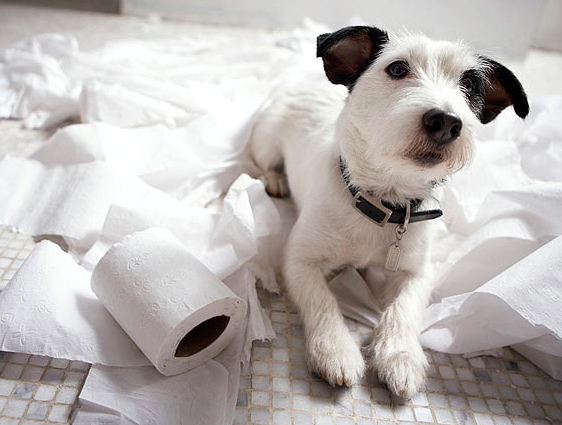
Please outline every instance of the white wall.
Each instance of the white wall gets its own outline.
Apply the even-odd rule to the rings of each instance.
[[[123,13],[144,14],[155,13],[163,16],[200,21],[271,27],[291,27],[299,24],[305,16],[324,23],[335,29],[347,25],[353,17],[360,17],[365,21],[387,29],[400,29],[419,30],[434,38],[453,39],[461,38],[470,42],[477,48],[497,52],[506,57],[521,59],[531,44],[544,0],[346,0],[201,0],[123,0]]]
[[[539,24],[534,40],[533,45],[540,48],[562,51],[562,0],[548,0],[543,9]]]

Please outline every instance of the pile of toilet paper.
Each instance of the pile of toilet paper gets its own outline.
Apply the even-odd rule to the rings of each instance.
[[[306,28],[284,37],[265,36],[249,45],[232,35],[151,42],[120,41],[89,52],[80,51],[74,37],[52,34],[25,40],[0,51],[0,117],[22,119],[25,126],[45,129],[71,119],[83,123],[64,126],[29,158],[5,157],[0,162],[0,222],[35,237],[55,236],[64,250],[48,240],[38,243],[0,297],[0,349],[83,361],[93,364],[80,396],[81,406],[73,423],[232,424],[239,383],[241,363],[248,362],[252,341],[272,339],[276,335],[257,297],[256,278],[266,290],[278,291],[276,272],[283,220],[293,220],[293,207],[289,201],[273,202],[265,192],[263,183],[248,174],[257,174],[244,148],[256,113],[275,88],[293,73],[304,71],[314,63],[314,52],[304,55],[299,42],[306,32]],[[168,366],[172,375],[185,368],[186,359],[172,359],[183,364],[158,364],[165,347],[158,329],[150,329],[150,314],[166,314],[162,322],[200,313],[187,286],[174,293],[165,293],[174,281],[191,281],[199,279],[209,286],[207,294],[198,294],[206,303],[219,292],[217,313],[231,312],[229,324],[220,338],[231,341],[223,351],[224,344],[213,344],[216,357],[178,376],[162,376]],[[144,316],[135,316],[135,304],[118,292],[121,285],[141,299],[155,282],[162,282]],[[206,275],[205,268],[227,285],[222,289]]]
[[[280,85],[323,78],[321,63],[315,59],[315,37],[327,29],[311,23],[286,35],[266,34],[253,40],[232,34],[149,41],[118,40],[91,51],[81,51],[74,37],[55,34],[37,36],[0,50],[0,118],[22,119],[25,126],[44,129],[74,119],[81,123],[62,127],[29,158],[6,157],[0,161],[0,223],[36,237],[56,236],[65,250],[47,240],[40,242],[0,296],[0,349],[85,361],[93,364],[80,397],[81,406],[74,423],[135,424],[229,424],[233,420],[241,363],[248,360],[253,340],[274,338],[273,329],[257,298],[256,279],[269,291],[279,291],[275,274],[284,240],[296,214],[290,201],[269,199],[245,148],[255,116]],[[422,342],[427,348],[454,353],[470,353],[511,345],[557,379],[562,377],[562,143],[562,97],[531,98],[531,115],[522,122],[509,109],[479,133],[474,164],[452,177],[441,189],[444,217],[437,223],[431,255],[435,273],[435,291],[423,325]],[[184,374],[168,377],[161,375],[100,302],[89,284],[93,270],[127,238],[142,238],[146,256],[157,255],[163,240],[175,241],[223,282],[248,306],[235,339],[218,356]],[[329,282],[346,316],[370,325],[377,324],[377,294],[382,281],[376,268],[360,272],[348,268]],[[145,282],[131,283],[141,292]],[[171,305],[183,301],[171,296]]]

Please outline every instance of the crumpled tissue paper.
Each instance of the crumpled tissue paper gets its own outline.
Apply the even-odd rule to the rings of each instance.
[[[537,250],[472,292],[444,298],[441,302],[431,305],[426,313],[425,324],[426,329],[422,335],[422,343],[431,349],[456,353],[465,353],[516,344],[525,343],[517,347],[525,349],[526,343],[534,344],[538,339],[548,336],[551,338],[542,347],[545,352],[562,360],[562,322],[555,313],[562,302],[562,292],[559,288],[562,281],[562,237],[558,237]],[[551,369],[548,365],[540,361],[536,363],[556,378],[562,380],[562,374],[555,368]]]
[[[111,203],[117,200],[129,203],[162,203],[166,201],[167,195],[145,184],[136,177],[122,173],[102,162],[75,165],[47,167],[36,161],[23,158],[7,157],[0,161],[0,206],[0,223],[16,227],[20,231],[34,235],[61,235],[77,249],[87,249],[98,237]]]
[[[151,364],[103,306],[90,288],[90,273],[79,266],[71,257],[50,241],[43,241],[37,244],[0,296],[0,311],[1,349],[5,351],[44,355],[57,358],[63,358],[114,366],[143,366]]]
[[[199,367],[187,373],[165,378],[152,367],[134,368],[111,368],[95,365],[90,369],[87,381],[80,395],[82,406],[73,420],[73,424],[92,425],[159,424],[180,424],[184,425],[199,424],[223,424],[227,402],[228,372],[220,363],[214,360],[210,360]]]

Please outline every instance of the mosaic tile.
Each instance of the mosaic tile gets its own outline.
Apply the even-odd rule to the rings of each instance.
[[[270,387],[270,377],[268,376],[257,375],[252,377],[252,388],[255,389],[264,391],[268,391]]]
[[[41,420],[46,418],[48,413],[51,408],[51,405],[47,403],[33,401],[28,407],[28,409],[24,416],[27,418],[36,419]]]
[[[269,423],[269,410],[262,408],[254,408],[251,412],[251,422],[252,424],[261,425],[268,425]]]
[[[41,382],[56,385],[62,383],[62,381],[64,377],[64,371],[56,369],[46,369],[42,377],[41,378]]]
[[[413,405],[418,406],[428,406],[429,404],[427,397],[423,392],[421,392],[419,393],[413,397],[411,401]]]
[[[543,406],[546,413],[546,417],[554,421],[562,421],[562,410],[560,407],[554,406]]]
[[[236,408],[233,423],[235,425],[241,425],[246,424],[248,420],[247,415],[248,411],[246,409]]]
[[[22,417],[29,403],[30,402],[25,400],[9,399],[2,413],[2,415],[10,417]]]
[[[292,404],[293,410],[299,410],[310,411],[312,410],[312,406],[310,397],[307,395],[293,395],[292,398]]]
[[[442,409],[435,409],[434,411],[435,417],[438,423],[441,424],[452,425],[456,425],[456,423],[453,414],[450,410]]]
[[[491,416],[487,414],[479,413],[474,413],[474,416],[478,425],[495,425]]]
[[[39,385],[38,389],[34,396],[34,400],[45,401],[49,401],[54,399],[57,391],[57,387],[49,385]],[[71,403],[76,399],[76,394],[74,394],[71,400],[66,403]]]
[[[273,412],[273,423],[280,425],[291,425],[292,421],[291,412],[286,410],[278,410]]]
[[[293,424],[296,425],[313,425],[313,419],[312,415],[308,413],[294,412],[293,415]]]
[[[501,415],[493,415],[493,420],[496,425],[511,425],[511,422],[509,417]]]
[[[476,420],[473,413],[472,412],[464,411],[458,411],[454,410],[453,413],[458,424],[461,425],[474,425],[476,424]]]
[[[51,421],[55,422],[64,423],[68,422],[68,419],[71,412],[71,407],[66,405],[54,405],[52,408],[48,418]]]
[[[352,416],[353,414],[353,401],[350,399],[343,398],[336,400],[334,406],[333,405],[334,411],[334,412],[340,415],[345,416]],[[373,406],[378,408],[380,406]]]
[[[31,383],[22,382],[18,384],[17,384],[12,395],[13,398],[26,399],[31,399],[36,389],[36,385]]]
[[[291,382],[289,379],[283,378],[274,377],[273,380],[273,391],[290,392]]]
[[[333,416],[325,415],[316,415],[315,418],[315,425],[336,425],[335,419]],[[274,424],[275,422],[275,417],[274,419]]]
[[[52,360],[48,357],[41,356],[37,356],[33,355],[29,360],[29,364],[35,365],[38,366],[46,366],[48,365],[50,360]]]
[[[389,406],[382,404],[378,405],[373,405],[373,409],[376,417],[379,419],[394,419],[395,415],[394,414],[394,407]]]
[[[363,400],[355,400],[354,403],[354,416],[358,417],[362,417],[371,418],[372,416],[372,407],[371,403]]]
[[[17,364],[8,364],[4,366],[2,373],[2,377],[4,378],[15,379],[19,379],[19,378],[23,372],[24,368],[24,366]]]
[[[0,395],[5,396],[10,396],[12,393],[17,384],[17,382],[8,380],[0,379]]]
[[[418,407],[414,409],[415,418],[416,418],[418,422],[429,423],[434,423],[433,416],[430,409],[426,408]]]
[[[26,381],[35,382],[39,382],[44,372],[44,369],[40,367],[31,366],[27,366],[24,371],[21,377],[22,380]]]
[[[506,413],[506,410],[504,405],[500,400],[494,399],[488,399],[486,400],[489,410],[492,412],[496,414],[501,415]]]
[[[428,378],[426,382],[426,389],[431,392],[440,392],[444,391],[443,384],[442,380],[432,378]]]
[[[441,394],[437,394],[429,393],[427,396],[432,407],[437,407],[444,408],[449,407],[449,403],[446,397],[447,396],[445,396]]]
[[[523,406],[521,403],[513,401],[508,401],[505,403],[508,413],[513,416],[521,416],[525,415],[525,411]]]
[[[479,385],[481,386],[480,387],[484,396],[492,398],[499,398],[499,391],[497,385],[488,383],[483,383]]]
[[[273,395],[273,407],[277,409],[289,409],[290,411],[291,403],[291,398],[290,394],[284,393],[274,392]]]
[[[410,407],[406,406],[396,406],[394,409],[394,416],[400,421],[406,421],[415,422],[414,414],[412,409]]]
[[[312,404],[312,408],[315,414],[320,414],[325,415],[334,413],[334,404],[331,399],[317,398],[312,397],[311,400]]]
[[[337,425],[354,425],[356,424],[355,420],[351,418],[345,417],[336,416],[335,419]]]
[[[253,406],[261,406],[268,407],[270,403],[270,393],[261,391],[252,391],[251,396],[251,401]]]

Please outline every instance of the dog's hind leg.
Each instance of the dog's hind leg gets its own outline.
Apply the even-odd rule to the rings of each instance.
[[[274,104],[263,112],[253,128],[250,144],[250,152],[253,160],[263,173],[264,178],[266,182],[266,191],[271,195],[277,197],[285,197],[289,195],[289,188],[287,178],[285,171],[282,149],[282,112]]]
[[[282,164],[277,167],[270,169],[264,171],[264,176],[266,183],[266,192],[272,196],[281,198],[289,196],[289,188],[288,184],[287,177],[284,170],[284,166]]]

